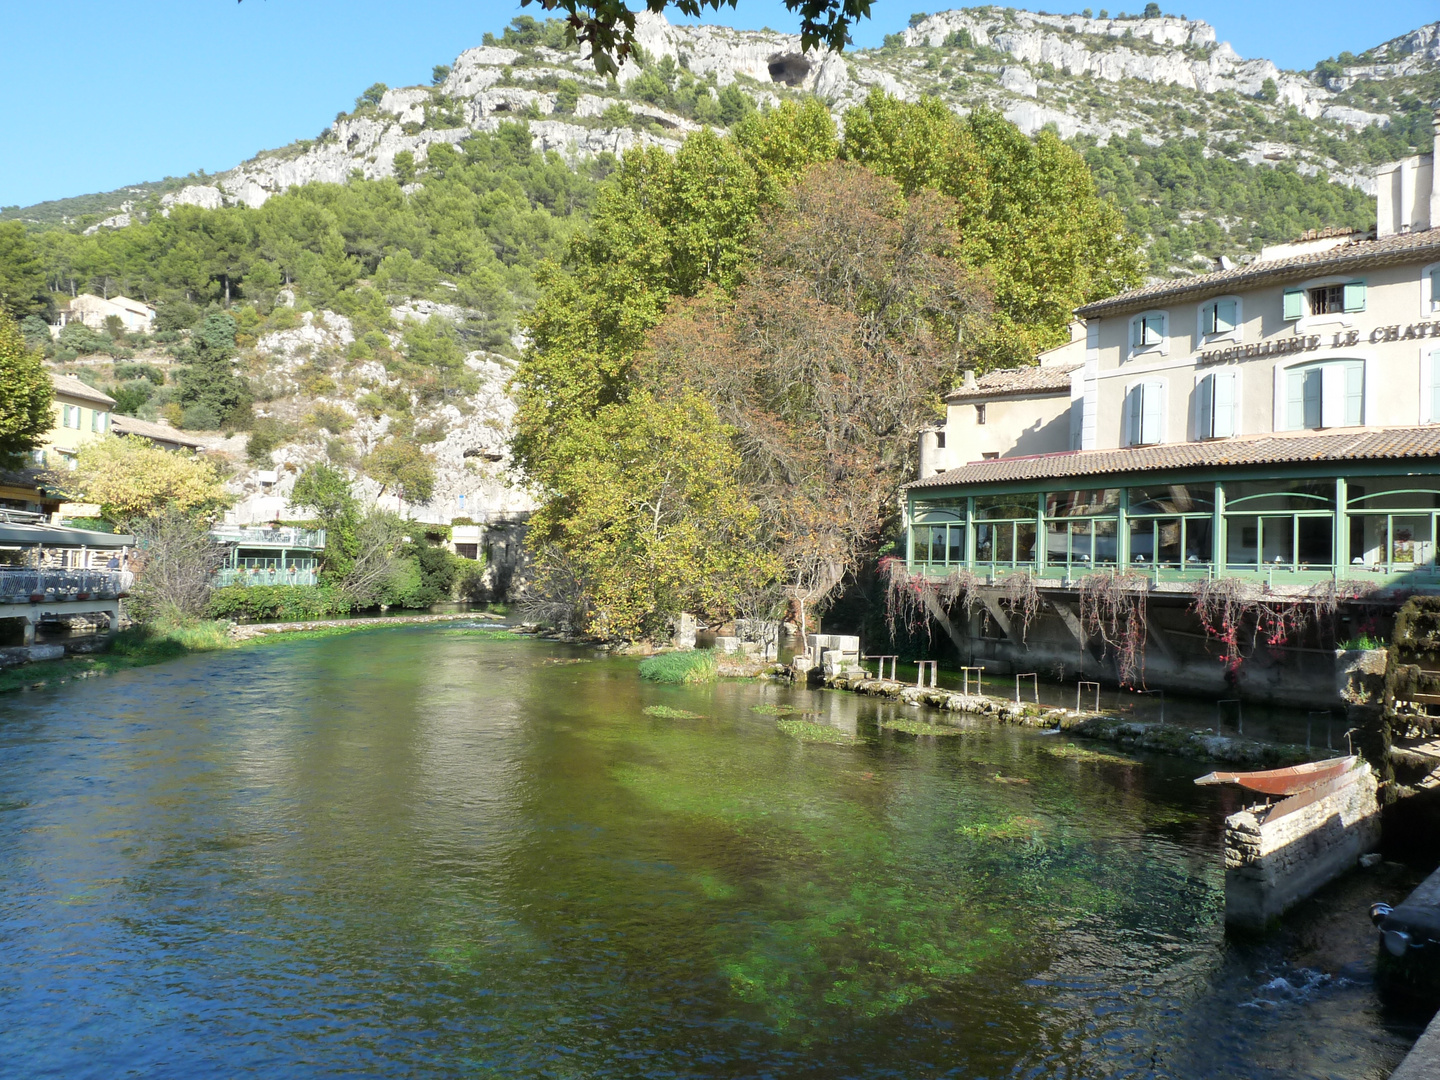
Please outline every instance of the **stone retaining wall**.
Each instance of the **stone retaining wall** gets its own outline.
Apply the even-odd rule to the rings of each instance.
[[[1259,767],[1278,767],[1334,756],[1323,750],[1311,751],[1296,745],[1264,743],[1248,739],[1227,737],[1167,724],[1132,721],[1111,716],[1020,704],[982,695],[965,695],[948,690],[916,686],[857,672],[840,675],[825,681],[827,687],[866,695],[889,698],[909,706],[988,717],[998,722],[1038,728],[1057,728],[1077,735],[1114,742],[1132,750],[1170,753],[1201,760]]]
[[[1266,819],[1266,806],[1251,807],[1228,817],[1225,823],[1226,923],[1261,930],[1289,908],[1355,865],[1361,855],[1377,847],[1381,834],[1376,775],[1369,765],[1363,762],[1336,782],[1336,790],[1289,813]]]

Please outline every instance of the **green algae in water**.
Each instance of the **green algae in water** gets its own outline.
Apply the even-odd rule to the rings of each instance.
[[[978,822],[959,826],[956,830],[957,835],[971,839],[1000,841],[1037,840],[1045,825],[1040,819],[1026,815],[1017,815],[1000,822]]]
[[[448,637],[467,638],[481,640],[517,640],[517,635],[508,631],[477,627],[458,628],[446,629],[439,632],[441,636]]]
[[[1053,756],[1082,762],[1112,764],[1130,767],[1138,767],[1141,763],[1133,759],[1080,747],[1072,743],[1060,745],[1049,745],[1045,747],[1046,752]]]
[[[941,725],[905,717],[898,717],[891,719],[883,720],[879,726],[884,729],[897,731],[918,736],[957,736],[965,733],[962,729],[947,725]]]
[[[701,719],[703,715],[664,705],[654,705],[643,708],[643,713],[658,718],[684,720]]]
[[[782,720],[777,721],[777,728],[783,733],[798,739],[803,742],[842,745],[853,745],[857,740],[852,736],[833,727],[804,720]]]
[[[750,711],[761,715],[783,717],[803,714],[803,710],[795,706],[768,704],[750,706]]]

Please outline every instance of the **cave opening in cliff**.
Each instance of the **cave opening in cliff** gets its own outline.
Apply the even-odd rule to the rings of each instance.
[[[812,63],[801,54],[792,53],[788,54],[776,54],[768,60],[768,69],[772,82],[779,83],[792,87],[800,86],[812,68]]]

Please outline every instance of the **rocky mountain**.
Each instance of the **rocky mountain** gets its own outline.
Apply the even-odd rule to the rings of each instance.
[[[577,155],[619,153],[635,145],[671,146],[701,123],[724,124],[696,99],[676,101],[676,81],[697,86],[713,104],[732,85],[759,106],[796,94],[815,94],[840,115],[874,85],[906,98],[935,94],[960,113],[987,103],[1029,133],[1051,124],[1063,138],[1104,144],[1135,132],[1150,146],[1175,138],[1199,138],[1214,152],[1257,165],[1291,162],[1301,175],[1321,176],[1371,193],[1371,167],[1407,150],[1428,135],[1429,103],[1440,88],[1440,21],[1360,53],[1320,62],[1312,72],[1284,71],[1266,59],[1243,59],[1205,22],[1177,16],[1102,18],[980,7],[912,17],[912,25],[879,48],[838,55],[803,51],[797,36],[710,26],[672,26],[661,17],[642,15],[637,33],[645,56],[623,67],[617,79],[600,79],[581,53],[539,30],[508,31],[499,41],[461,53],[438,85],[390,89],[339,118],[319,137],[262,154],[204,183],[189,183],[151,199],[161,205],[257,204],[292,185],[317,181],[342,182],[357,170],[369,178],[395,175],[397,154],[423,162],[431,144],[460,142],[473,131],[493,131],[503,121],[527,116],[535,146]],[[97,209],[92,195],[85,209],[93,216],[122,212],[118,201]],[[144,194],[143,186],[126,190],[129,202]]]
[[[700,126],[726,127],[753,110],[804,94],[823,99],[838,117],[877,87],[907,99],[936,95],[959,113],[987,105],[1031,133],[1048,126],[1084,152],[1102,189],[1114,195],[1149,251],[1152,275],[1204,270],[1220,255],[1243,257],[1263,244],[1319,225],[1373,224],[1373,167],[1430,145],[1432,104],[1440,95],[1440,21],[1357,54],[1343,53],[1306,72],[1284,71],[1266,59],[1243,59],[1205,22],[1174,16],[1109,18],[981,7],[917,16],[880,48],[837,55],[805,51],[797,36],[708,26],[673,26],[660,17],[640,17],[640,54],[614,78],[600,78],[579,50],[566,46],[559,24],[523,19],[455,59],[431,87],[372,87],[318,137],[266,152],[217,176],[199,175],[0,213],[43,227],[105,235],[176,207],[258,206],[297,184],[395,177],[413,194],[425,185],[424,165],[434,149],[524,119],[533,145],[576,164],[639,146],[674,148]],[[445,281],[407,293],[398,270],[380,268],[392,278],[386,295],[412,296],[363,333],[324,304],[289,309],[279,296],[244,352],[262,426],[226,446],[238,466],[234,482],[251,517],[276,513],[296,473],[312,460],[357,463],[383,442],[401,439],[420,445],[436,471],[435,495],[417,514],[428,521],[526,510],[529,496],[511,484],[504,453],[513,406],[505,393],[516,345],[492,334],[480,349],[479,320],[501,325],[478,301],[436,302],[455,286]],[[454,325],[464,345],[465,390],[436,397],[416,393],[403,376],[414,328],[434,319]]]

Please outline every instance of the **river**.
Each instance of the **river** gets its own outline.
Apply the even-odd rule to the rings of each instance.
[[[1344,881],[1262,940],[1234,941],[1224,934],[1220,822],[1233,797],[1192,786],[1196,763],[1159,756],[1133,758],[1026,730],[974,725],[951,737],[918,736],[880,726],[917,712],[857,696],[744,682],[683,689],[641,683],[633,662],[562,645],[436,625],[260,644],[0,699],[0,1075],[32,1077],[950,1077],[1381,1078],[1404,1055],[1419,1026],[1380,1007],[1369,981],[1375,946],[1363,915],[1369,900],[1399,898],[1416,878],[1404,867]],[[784,711],[853,737],[842,745],[802,741],[776,724]],[[697,714],[692,720],[646,714],[657,706]]]

